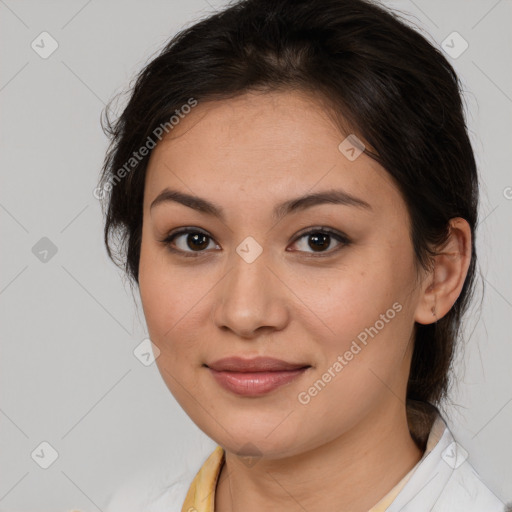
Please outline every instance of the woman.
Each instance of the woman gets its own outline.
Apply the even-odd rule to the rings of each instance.
[[[471,297],[476,265],[475,238],[478,202],[477,168],[465,125],[458,77],[442,54],[392,13],[365,0],[245,0],[180,32],[140,74],[121,118],[107,127],[112,139],[100,182],[106,208],[105,240],[110,257],[122,264],[139,290],[159,369],[166,385],[191,419],[219,445],[196,473],[149,494],[141,510],[212,511],[295,510],[383,511],[504,511],[504,504],[481,482],[437,410],[448,389],[448,374],[463,315]],[[138,508],[119,497],[108,510],[134,510]],[[124,243],[116,259],[111,243],[115,234]]]

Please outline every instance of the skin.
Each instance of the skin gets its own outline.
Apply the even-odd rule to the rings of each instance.
[[[423,455],[409,434],[404,405],[413,345],[414,323],[432,323],[447,313],[460,293],[469,265],[471,241],[470,227],[464,219],[451,219],[452,233],[432,272],[417,268],[409,233],[409,217],[404,200],[388,172],[364,153],[351,162],[337,149],[344,136],[314,97],[298,91],[250,94],[224,101],[199,103],[153,150],[146,174],[139,281],[141,298],[150,337],[161,353],[156,362],[168,388],[192,420],[226,451],[226,461],[217,484],[215,511],[308,510],[367,511],[398,483]],[[261,397],[240,397],[220,387],[203,364],[232,355],[251,357],[262,355],[312,365],[301,377]],[[397,302],[403,307],[307,405],[299,402],[298,395],[319,379],[364,329],[374,325]],[[300,195],[339,188],[369,203],[372,209],[326,203],[292,213],[277,221],[270,216],[275,205]],[[179,227],[193,227],[209,234],[198,258],[172,253],[161,240]],[[150,209],[151,202],[167,187],[205,198],[224,209],[224,221],[176,202],[164,202]],[[345,234],[352,241],[347,246],[333,238],[317,253],[308,236],[297,237],[298,231],[324,226]],[[251,264],[240,257],[235,248],[250,235],[264,250]],[[173,241],[174,249],[197,254],[185,233]],[[243,456],[258,455],[250,465]]]

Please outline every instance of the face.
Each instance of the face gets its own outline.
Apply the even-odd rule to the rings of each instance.
[[[401,194],[386,171],[364,153],[354,159],[357,152],[340,143],[345,139],[315,98],[296,92],[274,92],[215,102],[200,103],[154,148],[147,170],[143,210],[143,228],[139,274],[140,293],[150,338],[161,352],[156,363],[170,391],[193,421],[224,449],[239,453],[250,448],[269,458],[284,457],[313,449],[383,415],[385,410],[397,406],[405,395],[411,352],[411,339],[419,291],[407,210]],[[214,371],[215,362],[226,357],[244,358],[269,357],[290,363],[299,370],[277,371],[260,367],[244,376],[238,367]],[[311,199],[292,206],[297,197],[338,192],[338,199],[329,202]],[[169,194],[161,195],[165,190],[197,197],[212,204],[207,207]]]

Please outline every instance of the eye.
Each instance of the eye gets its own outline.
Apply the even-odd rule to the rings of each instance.
[[[210,245],[209,241],[214,241],[211,237],[205,233],[196,229],[186,228],[170,234],[164,239],[160,241],[172,252],[176,252],[186,257],[197,257]],[[177,241],[174,246],[175,239]]]
[[[351,244],[351,242],[347,236],[342,233],[332,229],[323,227],[308,230],[300,235],[295,239],[294,243],[299,245],[298,252],[305,252],[312,256],[322,256],[324,252],[329,255]],[[171,252],[179,254],[186,257],[198,257],[208,249],[213,240],[209,235],[195,228],[184,228],[175,232],[171,232],[165,239],[160,240]],[[331,246],[333,241],[338,242],[334,250],[326,251]],[[311,253],[307,248],[313,249]],[[218,245],[214,244],[217,248],[221,248]],[[301,239],[308,239],[305,242]],[[293,250],[290,252],[297,252]]]
[[[327,253],[327,255],[337,252],[344,247],[350,245],[351,242],[347,236],[340,232],[329,228],[322,227],[320,228],[311,229],[306,232],[301,234],[293,243],[298,244],[299,248],[299,252],[304,252],[308,253],[307,248],[313,249],[310,255],[317,256],[323,256],[323,253]],[[334,250],[327,251],[334,239],[338,244]],[[301,240],[306,239],[305,242]]]

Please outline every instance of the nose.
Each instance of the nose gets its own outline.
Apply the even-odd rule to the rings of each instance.
[[[241,338],[253,340],[264,333],[268,334],[285,328],[289,320],[288,301],[286,296],[287,288],[281,279],[277,270],[273,268],[263,252],[254,261],[249,262],[235,252],[232,256],[228,273],[215,289],[216,296],[212,313],[215,325],[224,331],[228,330]]]

